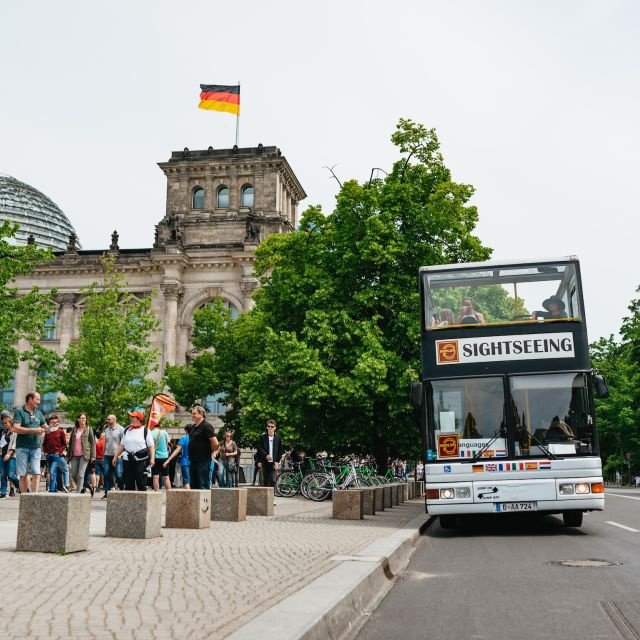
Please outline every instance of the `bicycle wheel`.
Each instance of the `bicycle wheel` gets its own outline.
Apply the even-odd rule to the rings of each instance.
[[[295,496],[299,490],[298,478],[296,473],[289,471],[285,471],[278,475],[275,485],[275,495],[286,498]]]
[[[331,494],[333,485],[331,476],[322,474],[313,474],[306,477],[305,480],[306,497],[313,501],[319,502],[327,499]]]

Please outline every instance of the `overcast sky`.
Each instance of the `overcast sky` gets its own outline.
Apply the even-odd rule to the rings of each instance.
[[[173,149],[229,148],[234,144],[235,116],[197,109],[200,83],[231,84],[241,80],[240,146],[278,145],[309,195],[302,207],[316,202],[331,212],[338,185],[322,166],[333,164],[340,179],[368,179],[372,167],[388,168],[398,156],[389,139],[400,116],[437,128],[445,159],[456,181],[475,185],[480,218],[477,233],[498,259],[577,254],[582,262],[590,340],[616,332],[640,281],[638,265],[638,170],[640,98],[640,4],[634,0],[377,1],[325,0],[321,2],[280,1],[112,0],[104,3],[58,0],[0,2],[0,170],[32,185],[51,197],[70,218],[85,249],[108,247],[112,230],[119,230],[121,247],[151,247],[154,227],[164,214],[166,182],[156,163],[168,160]]]

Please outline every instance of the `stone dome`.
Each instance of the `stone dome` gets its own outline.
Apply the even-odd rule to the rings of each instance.
[[[15,243],[21,245],[27,244],[27,239],[29,235],[33,236],[37,245],[50,248],[56,251],[64,251],[68,246],[70,234],[75,234],[75,230],[64,213],[53,201],[37,189],[10,176],[0,173],[0,222],[7,220],[20,225],[15,237]],[[76,245],[79,249],[81,244],[77,240]]]

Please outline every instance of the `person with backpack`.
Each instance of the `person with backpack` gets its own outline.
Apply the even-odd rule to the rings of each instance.
[[[155,460],[154,440],[144,424],[144,413],[138,409],[128,412],[130,419],[130,426],[125,429],[122,439],[112,461],[112,466],[116,467],[120,455],[124,460],[124,476],[125,490],[147,491],[147,480],[146,469],[150,464],[153,468]]]

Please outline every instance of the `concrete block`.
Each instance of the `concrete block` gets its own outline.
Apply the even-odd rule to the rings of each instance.
[[[247,510],[247,488],[213,488],[210,490],[211,498],[211,520],[238,522],[246,520]]]
[[[423,481],[417,481],[416,484],[416,498],[424,499],[425,487],[425,482]]]
[[[408,498],[412,500],[415,496],[415,482],[411,481],[408,485]]]
[[[146,539],[160,537],[162,524],[162,493],[150,491],[110,491],[107,498],[106,523],[105,537]]]
[[[400,498],[400,502],[402,503],[408,501],[409,497],[409,487],[408,483],[405,482],[400,485],[401,491]]]
[[[391,485],[385,485],[383,486],[384,492],[384,509],[388,509],[392,508],[392,489]]]
[[[166,500],[165,527],[170,528],[199,529],[204,529],[209,528],[211,516],[211,499],[210,490],[199,490],[172,490],[167,493]]]
[[[399,484],[395,483],[391,485],[392,506],[398,506],[399,504],[399,493],[398,488],[399,490]]]
[[[247,494],[246,515],[255,516],[272,516],[274,513],[274,491],[273,487],[257,487],[249,486],[245,488]]]
[[[69,553],[88,549],[91,499],[89,495],[78,494],[46,493],[29,494],[20,494],[16,550],[55,553]]]
[[[376,515],[375,492],[375,488],[371,487],[364,487],[360,489],[363,495],[363,511],[364,515]]]
[[[384,486],[375,486],[375,506],[376,512],[380,512],[384,511],[385,507],[384,500]]]
[[[349,520],[362,520],[364,515],[363,508],[364,503],[362,490],[358,489],[353,489],[349,490],[334,490],[332,496],[332,515],[334,519]]]

